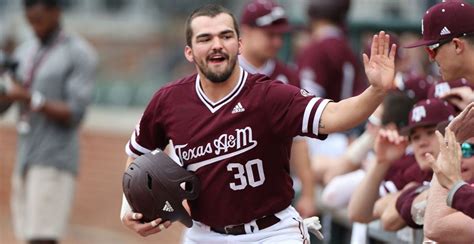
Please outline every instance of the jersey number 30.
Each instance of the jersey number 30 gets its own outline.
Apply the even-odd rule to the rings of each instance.
[[[236,172],[233,177],[240,182],[233,182],[229,184],[231,189],[236,191],[241,190],[245,188],[249,185],[254,188],[259,186],[263,184],[265,180],[265,176],[264,173],[262,160],[258,159],[254,159],[249,161],[244,165],[237,163],[229,163],[227,166],[227,170],[232,172]],[[255,167],[258,174],[257,179],[254,173]]]

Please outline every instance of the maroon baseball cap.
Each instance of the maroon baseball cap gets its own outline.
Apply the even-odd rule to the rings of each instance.
[[[439,3],[427,10],[422,20],[422,32],[423,38],[420,40],[405,47],[410,48],[421,46],[427,46],[431,45],[454,38],[463,36],[474,32],[474,7],[468,3],[460,0],[452,0]]]
[[[430,77],[422,76],[397,74],[395,78],[395,82],[396,86],[400,91],[405,92],[408,96],[416,101],[424,100],[428,98],[428,91],[431,86],[433,82],[428,78]]]
[[[431,125],[435,126],[442,122],[447,120],[449,121],[453,119],[455,115],[455,110],[453,106],[447,102],[443,100],[435,98],[431,98],[419,102],[415,104],[412,110],[410,111],[408,125],[400,130],[401,135],[409,135],[415,127],[429,126]]]
[[[283,33],[290,31],[290,26],[287,17],[283,8],[271,0],[253,0],[245,5],[241,17],[240,24],[255,27],[274,32]]]
[[[428,98],[439,98],[443,95],[448,92],[453,88],[461,87],[466,86],[471,87],[469,88],[474,89],[474,85],[473,85],[465,79],[464,78],[450,82],[445,82],[447,81],[436,83],[435,85],[431,86],[428,92]]]

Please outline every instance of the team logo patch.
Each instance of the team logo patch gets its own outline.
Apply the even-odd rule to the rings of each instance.
[[[435,97],[440,97],[450,91],[451,88],[447,82],[442,82],[444,83],[440,83],[435,86]]]
[[[300,92],[302,96],[306,97],[310,96],[314,96],[315,95],[311,93],[304,89],[301,89]]]
[[[426,117],[426,110],[424,106],[418,106],[413,109],[412,116],[412,121],[419,122],[425,117]]]

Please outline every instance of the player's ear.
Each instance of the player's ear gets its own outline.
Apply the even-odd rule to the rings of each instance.
[[[458,38],[454,38],[453,41],[455,45],[455,48],[456,54],[460,54],[464,49],[465,42],[464,41],[464,40]]]
[[[190,46],[186,45],[184,50],[184,54],[186,58],[189,62],[194,62],[193,56],[192,53],[192,48]]]

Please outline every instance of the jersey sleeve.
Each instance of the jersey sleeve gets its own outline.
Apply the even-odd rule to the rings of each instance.
[[[125,150],[128,156],[135,158],[158,148],[164,150],[169,140],[164,130],[162,114],[164,113],[161,105],[162,101],[161,97],[163,92],[158,91],[147,106],[140,120],[132,133],[131,137],[126,145]]]
[[[416,190],[421,186],[421,184],[417,184],[417,185],[411,187],[407,189],[400,194],[396,201],[396,209],[400,215],[401,217],[409,227],[417,229],[418,228],[422,228],[423,226],[418,224],[413,220],[412,211],[412,206],[415,199],[415,198],[421,193]]]
[[[465,184],[467,185],[465,185],[458,189],[454,195],[452,207],[455,209],[460,211],[468,216],[472,218],[474,218],[474,187],[471,187],[473,186]]]
[[[271,82],[265,94],[266,116],[268,116],[273,133],[280,135],[293,137],[298,136],[305,136],[322,139],[326,139],[326,135],[321,135],[319,132],[319,125],[321,117],[326,106],[330,101],[330,100],[317,97],[309,93],[305,90],[292,86],[285,85],[280,82]]]

